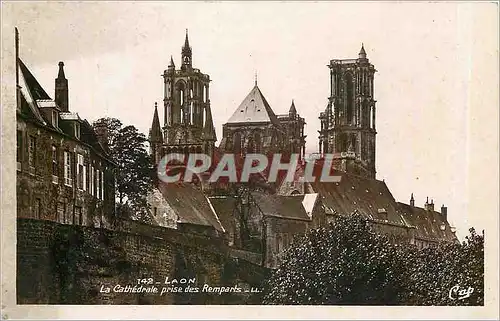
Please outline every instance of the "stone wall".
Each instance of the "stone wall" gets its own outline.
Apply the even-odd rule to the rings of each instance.
[[[204,284],[214,287],[218,287],[239,285],[243,288],[260,288],[261,276],[268,272],[259,266],[240,259],[233,259],[229,254],[229,250],[220,240],[199,235],[191,235],[166,228],[150,226],[131,221],[122,221],[112,230],[62,224],[45,220],[19,218],[17,222],[17,304],[227,304],[258,303],[258,294],[250,293],[221,294],[202,292]],[[161,293],[162,288],[170,288],[164,295],[147,293],[122,293],[114,291],[115,286],[141,285],[145,287],[156,286]],[[195,283],[190,285],[201,290],[197,293],[175,293],[171,291],[177,284],[164,284],[167,276],[171,283],[175,279],[187,278],[195,279]],[[241,272],[240,265],[245,265],[246,273]]]

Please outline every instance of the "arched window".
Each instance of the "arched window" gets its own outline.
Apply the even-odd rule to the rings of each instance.
[[[374,109],[371,105],[369,108],[369,116],[370,128],[373,129],[375,128],[374,121]]]
[[[259,132],[256,132],[254,136],[255,146],[255,151],[256,153],[260,153],[262,149],[261,142],[261,136]]]
[[[370,114],[370,110],[369,105],[367,100],[364,100],[362,106],[362,112],[361,110],[362,116],[362,127],[370,127],[370,118],[369,120]]]
[[[206,96],[206,86],[203,86],[202,89],[202,96],[203,102],[206,102],[207,97]]]
[[[194,104],[192,101],[190,104],[190,123],[191,125],[194,124],[194,118],[193,120],[194,114]]]
[[[351,73],[347,73],[346,76],[346,117],[347,123],[351,123],[352,122],[353,112],[354,102],[354,98],[353,81]]]
[[[207,113],[206,108],[203,108],[203,120],[202,125],[204,126],[205,124],[207,115],[206,115]]]

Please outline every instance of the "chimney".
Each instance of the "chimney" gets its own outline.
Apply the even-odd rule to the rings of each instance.
[[[59,61],[59,67],[58,76],[55,80],[55,100],[62,112],[69,112],[68,96],[69,98],[68,91],[68,81],[65,77],[64,71],[63,66],[64,68],[64,63]]]
[[[432,199],[430,204],[429,201],[428,197],[427,196],[426,203],[424,205],[424,209],[430,211],[434,211],[434,204]]]
[[[441,213],[445,221],[446,219],[447,221],[447,207],[444,206],[444,203],[441,208]]]
[[[107,125],[106,121],[102,120],[101,121],[95,122],[93,124],[93,128],[97,136],[97,138],[99,142],[107,152],[109,152],[108,139],[108,134]]]
[[[414,207],[415,206],[415,202],[414,198],[413,193],[411,193],[410,204],[410,206]]]

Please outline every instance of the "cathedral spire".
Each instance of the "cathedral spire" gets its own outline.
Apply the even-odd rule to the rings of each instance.
[[[182,48],[182,67],[187,67],[185,66],[191,67],[192,63],[192,50],[189,43],[188,35],[188,31],[186,28],[186,33],[184,46]]]
[[[289,110],[289,114],[296,114],[296,108],[294,104],[294,100],[292,98],[292,103],[290,108]]]
[[[359,53],[359,58],[362,59],[366,59],[366,52],[364,48],[364,44],[362,42],[362,46],[361,49]]]

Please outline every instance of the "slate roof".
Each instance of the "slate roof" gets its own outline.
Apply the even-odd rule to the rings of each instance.
[[[272,123],[277,126],[280,126],[278,119],[267,101],[257,85],[255,85],[248,95],[245,98],[227,122],[228,124],[239,123],[246,123],[250,122],[257,123]]]
[[[416,237],[435,240],[456,240],[455,234],[451,231],[451,227],[443,215],[435,211],[432,211],[398,202],[397,203],[384,181],[366,178],[338,171],[334,173],[342,177],[339,183],[332,183],[312,182],[311,184],[315,192],[319,193],[327,213],[331,214],[335,213],[343,215],[347,215],[356,211],[366,218],[376,222],[414,228]],[[379,212],[385,212],[385,215]]]
[[[402,217],[398,211],[398,206],[393,196],[386,185],[385,182],[373,179],[369,179],[337,171],[334,173],[341,176],[340,182],[312,182],[311,184],[315,192],[320,193],[327,212],[341,214],[350,214],[356,211],[368,219],[379,220],[383,222],[387,219],[387,222],[399,225],[409,226]],[[388,216],[378,213],[384,210]]]
[[[166,184],[160,182],[158,187],[164,198],[169,204],[178,218],[178,223],[185,223],[210,227],[214,228],[218,231],[224,232],[225,231],[220,221],[207,197],[203,193],[203,192],[190,184],[178,183]]]
[[[398,202],[397,204],[399,213],[411,224],[416,227],[415,236],[424,239],[433,239],[456,240],[456,235],[452,232],[450,224],[448,222],[441,213],[410,205]]]

